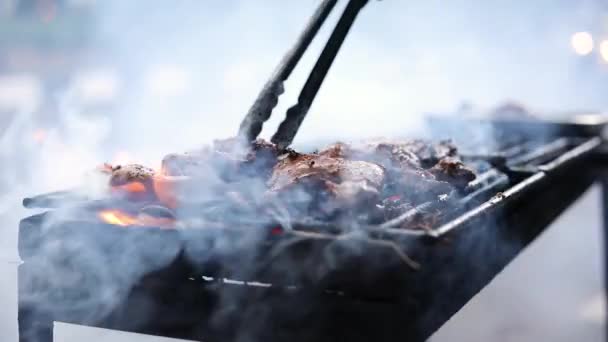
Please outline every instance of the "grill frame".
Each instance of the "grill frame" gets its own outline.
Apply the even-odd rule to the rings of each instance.
[[[118,307],[96,322],[84,322],[75,315],[62,315],[47,308],[43,310],[27,300],[29,288],[20,285],[20,321],[24,327],[39,326],[39,336],[48,336],[49,325],[40,323],[55,320],[175,337],[222,341],[239,333],[228,327],[243,326],[251,336],[272,340],[283,339],[287,333],[292,340],[308,340],[322,336],[329,340],[341,334],[355,341],[374,339],[384,341],[403,339],[410,341],[424,341],[483,287],[554,219],[589,187],[597,177],[588,165],[592,165],[604,140],[581,133],[572,142],[569,149],[554,160],[525,168],[511,168],[509,176],[516,183],[505,191],[431,231],[414,231],[390,228],[362,227],[366,234],[351,232],[336,235],[319,233],[319,229],[304,224],[278,236],[269,235],[267,230],[253,225],[236,228],[216,227],[178,232],[151,227],[121,228],[106,224],[85,222],[87,231],[82,230],[82,221],[45,226],[49,212],[24,219],[20,224],[19,253],[25,263],[20,266],[20,279],[40,278],[37,258],[43,257],[41,243],[50,239],[86,239],[94,229],[109,237],[107,243],[148,239],[139,252],[151,259],[150,266]],[[215,324],[175,329],[153,317],[146,321],[130,322],[132,302],[142,298],[159,307],[165,307],[167,303],[156,303],[155,298],[174,293],[177,287],[187,295],[174,300],[183,306],[182,323],[193,316],[213,318]],[[260,281],[273,284],[272,288],[263,288],[204,281],[202,275],[223,278]],[[390,241],[423,266],[416,271],[406,264],[391,244],[377,244],[375,240]],[[232,312],[221,312],[217,298],[234,297],[239,310]],[[193,296],[205,296],[209,312],[185,304]],[[227,238],[228,245],[220,250],[213,247],[219,232]],[[260,311],[277,313],[267,319],[267,326],[254,324],[260,317]],[[307,305],[306,312],[297,314],[285,309]],[[148,253],[170,245],[169,251],[160,255]],[[484,260],[485,270],[479,271],[479,260]],[[254,268],[243,269],[243,264],[256,264]],[[77,258],[77,253],[73,252],[65,258]],[[95,240],[98,248],[105,244]],[[478,245],[478,241],[494,241]]]

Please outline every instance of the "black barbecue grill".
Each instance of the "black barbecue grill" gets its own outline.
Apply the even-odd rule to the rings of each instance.
[[[65,191],[23,200],[26,207],[55,208],[22,220],[19,229],[19,253],[24,262],[19,269],[19,322],[21,341],[52,341],[53,320],[165,336],[206,341],[248,340],[333,341],[424,341],[501,271],[514,257],[592,184],[602,178],[604,140],[601,133],[608,122],[604,115],[569,116],[569,121],[542,121],[528,118],[519,120],[430,117],[429,126],[437,130],[436,136],[454,138],[469,163],[480,166],[478,177],[465,196],[428,201],[393,220],[377,225],[346,226],[334,223],[310,221],[283,223],[230,221],[186,229],[167,230],[156,227],[122,228],[94,220],[99,209],[117,207],[116,202],[86,200]],[[250,122],[260,124],[268,118],[278,96],[276,82],[283,82],[289,73],[279,68],[241,126],[241,136],[251,139],[258,135]],[[321,83],[309,80],[317,89],[304,91],[296,108],[291,110],[276,143],[289,146]],[[338,45],[321,54],[331,62],[357,12],[368,1],[352,0],[338,26]],[[416,216],[438,210],[444,213],[434,226],[422,230],[396,228]],[[492,138],[483,143],[467,141],[483,126]],[[333,5],[325,0],[314,17],[322,22]],[[316,26],[298,42],[307,46]],[[319,78],[317,67],[310,78]],[[295,56],[304,52],[295,48]],[[293,64],[288,57],[282,63]],[[321,72],[321,81],[329,66]]]
[[[127,229],[91,221],[98,204],[71,221],[51,219],[60,209],[25,218],[20,225],[19,250],[24,263],[20,267],[21,310],[20,321],[24,337],[33,327],[39,327],[38,334],[49,336],[53,320],[88,324],[117,329],[209,341],[232,339],[241,333],[261,339],[280,340],[289,336],[289,340],[335,340],[339,337],[351,340],[392,340],[423,341],[495,276],[500,270],[597,179],[596,167],[603,141],[600,137],[587,135],[560,137],[537,143],[534,149],[522,148],[519,154],[509,156],[498,172],[488,169],[488,180],[468,197],[464,197],[448,219],[430,230],[411,230],[381,226],[351,228],[311,223],[292,224],[291,230],[243,224],[237,227],[205,227],[180,231],[146,227]],[[58,300],[57,305],[38,307],[29,292],[47,291],[48,278],[62,276],[74,272],[82,276],[98,272],[78,258],[92,251],[115,268],[109,277],[118,279],[134,259],[145,268],[138,269],[140,279],[108,314],[86,322],[84,312],[103,312],[104,307],[57,308],[72,300],[78,303],[83,297],[99,295],[79,288],[79,283],[55,289],[48,301]],[[55,241],[74,242],[61,245],[50,261],[48,246]],[[219,235],[224,248],[215,248]],[[129,250],[129,258],[124,261],[124,252]],[[146,306],[145,315],[138,311]],[[513,165],[508,160],[521,161]]]

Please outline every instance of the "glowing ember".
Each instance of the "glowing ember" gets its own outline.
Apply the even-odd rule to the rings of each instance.
[[[104,210],[99,212],[98,215],[101,220],[106,223],[125,227],[128,226],[141,226],[158,227],[166,229],[170,229],[175,227],[175,221],[173,218],[163,217],[157,217],[142,213],[137,216],[134,216],[117,209],[113,209],[111,210]]]
[[[144,184],[140,182],[131,182],[126,184],[118,186],[114,186],[113,188],[120,191],[123,191],[131,193],[138,193],[145,192],[146,188]]]
[[[159,201],[169,208],[175,209],[177,207],[179,190],[182,188],[187,187],[189,182],[189,177],[171,176],[164,176],[160,175],[153,178],[153,183],[154,191]]]
[[[116,225],[125,226],[133,225],[137,224],[137,219],[134,217],[119,210],[103,210],[98,214],[101,220],[107,223]]]

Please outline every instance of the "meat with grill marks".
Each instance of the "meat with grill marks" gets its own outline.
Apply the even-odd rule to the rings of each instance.
[[[351,144],[339,142],[329,146],[322,150],[320,154],[337,157],[353,159],[372,159],[383,164],[389,164],[396,167],[413,167],[428,168],[433,166],[441,159],[448,157],[453,157],[457,155],[457,148],[449,141],[444,141],[434,144],[418,139],[407,140],[401,139],[373,139]]]
[[[325,213],[330,213],[348,208],[353,209],[365,204],[371,206],[379,201],[385,179],[385,172],[383,168],[376,164],[364,161],[353,160],[317,154],[303,154],[292,152],[285,155],[275,166],[271,177],[268,182],[269,194],[278,196],[284,199],[297,209],[312,209],[319,210]]]
[[[468,184],[476,178],[475,174],[460,161],[456,158],[450,157],[442,159],[428,171],[434,175],[437,180],[447,182],[451,184],[458,189],[462,190],[466,188]]]
[[[142,184],[146,184],[152,181],[155,173],[153,169],[137,164],[131,164],[111,166],[106,164],[106,169],[110,174],[110,185],[115,186],[121,186],[129,183],[136,182],[141,182]]]
[[[408,196],[414,196],[418,197],[423,194],[437,195],[449,192],[453,189],[463,190],[469,182],[475,178],[475,174],[463,165],[458,158],[456,147],[448,141],[431,144],[422,140],[397,140],[377,139],[355,144],[337,143],[326,148],[318,153],[322,155],[345,158],[351,160],[362,160],[376,163],[387,170],[389,187],[393,187],[396,191],[404,193]]]

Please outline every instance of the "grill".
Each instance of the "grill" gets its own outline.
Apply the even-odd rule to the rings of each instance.
[[[159,227],[124,228],[94,220],[99,209],[118,207],[115,201],[88,201],[65,191],[23,200],[26,208],[56,208],[21,220],[19,231],[19,253],[24,262],[19,268],[19,323],[21,342],[52,342],[53,320],[135,332],[206,341],[246,340],[335,341],[424,341],[467,302],[552,221],[601,176],[603,140],[600,134],[608,121],[602,114],[569,116],[569,120],[540,121],[528,119],[458,120],[448,117],[428,117],[436,137],[452,137],[464,150],[464,157],[472,165],[478,165],[480,174],[465,197],[439,199],[426,202],[395,219],[376,225],[351,226],[310,221],[282,225],[234,220],[187,229],[166,230]],[[355,17],[367,0],[350,1],[297,100],[272,140],[282,148],[290,145]],[[294,48],[287,54],[241,124],[239,136],[254,140],[277,102],[282,85],[337,1],[323,1]],[[438,210],[443,213],[432,226],[422,230],[394,228],[419,215]],[[471,138],[484,131],[480,141],[471,143]],[[128,202],[118,206],[128,210]]]
[[[153,227],[127,229],[92,221],[93,214],[103,203],[75,204],[82,217],[54,222],[53,217],[60,209],[25,218],[20,224],[19,251],[24,263],[20,267],[20,321],[23,336],[45,337],[50,341],[53,320],[176,337],[215,341],[245,337],[269,340],[393,340],[424,341],[484,286],[555,218],[597,179],[603,140],[597,134],[605,123],[600,120],[592,125],[550,124],[546,127],[563,128],[538,141],[531,138],[511,140],[491,153],[464,153],[472,160],[490,160],[493,166],[480,175],[477,188],[459,202],[443,221],[427,231],[391,228],[391,222],[376,226],[352,228],[326,224],[296,223],[290,228],[242,223],[237,226],[205,227],[183,230],[165,230]],[[81,255],[93,255],[111,266],[104,276],[117,281],[137,263],[138,283],[117,293],[106,302],[93,300],[103,295],[103,288],[62,281],[60,288],[53,288],[52,277],[86,279],[100,272],[84,260]],[[429,202],[415,209],[421,212],[445,204]],[[509,125],[491,123],[512,138]],[[462,121],[462,127],[476,130],[475,123]],[[102,317],[91,317],[90,312],[106,312]],[[24,203],[32,207],[37,201],[30,199]],[[71,302],[81,304],[72,308]]]

